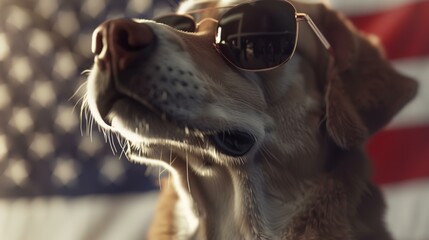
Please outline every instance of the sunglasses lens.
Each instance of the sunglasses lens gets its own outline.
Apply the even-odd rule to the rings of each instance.
[[[196,26],[195,22],[190,16],[182,15],[166,15],[155,19],[156,22],[165,24],[176,29],[189,32],[195,32],[196,28]]]
[[[292,5],[284,1],[257,1],[236,6],[225,13],[219,22],[216,38],[216,44],[221,54],[232,63],[240,68],[251,70],[260,70],[278,66],[287,61],[293,53],[296,42],[297,24],[295,16],[295,10]]]

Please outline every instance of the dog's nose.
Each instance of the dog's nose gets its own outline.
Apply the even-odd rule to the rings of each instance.
[[[125,70],[133,61],[137,57],[150,52],[151,47],[155,41],[155,35],[148,25],[136,22],[130,19],[117,19],[108,21],[100,25],[93,33],[92,46],[92,51],[96,56],[97,63],[100,68],[105,69],[107,65],[113,65],[118,67],[118,70]]]

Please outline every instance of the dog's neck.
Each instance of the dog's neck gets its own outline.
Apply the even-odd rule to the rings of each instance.
[[[244,167],[240,166],[234,169],[223,168],[217,170],[214,176],[207,177],[199,176],[191,171],[180,177],[180,184],[174,184],[179,196],[174,209],[175,213],[175,227],[178,231],[176,237],[181,239],[272,239],[285,233],[290,219],[297,210],[305,194],[305,189],[310,189],[310,181],[307,182],[289,178],[284,180],[293,181],[285,183],[273,182],[263,174],[263,166],[255,166],[259,163],[252,163]],[[287,192],[275,190],[276,186],[294,186]],[[271,171],[273,175],[290,175],[283,172],[275,173]],[[197,218],[198,223],[195,228],[186,224],[193,224]]]

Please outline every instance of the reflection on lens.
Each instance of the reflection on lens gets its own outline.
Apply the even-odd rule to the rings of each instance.
[[[190,32],[195,32],[196,28],[196,26],[195,22],[190,16],[182,15],[166,15],[168,16],[163,16],[156,19],[155,20],[156,22],[165,24],[174,28],[178,30]]]
[[[280,35],[262,34],[256,34],[253,36],[244,36],[235,38],[231,38],[227,41],[221,42],[218,46],[223,55],[228,59],[241,68],[254,70],[274,67],[279,65],[286,61],[292,53],[294,48],[295,34],[285,33]]]
[[[240,5],[226,12],[219,22],[219,26],[216,41],[216,43],[221,53],[230,61],[234,64],[243,69],[256,70],[274,67],[286,62],[293,52],[295,47],[297,26],[295,16],[295,9],[288,3],[281,1],[269,1],[271,2],[257,1],[259,2],[248,3]]]

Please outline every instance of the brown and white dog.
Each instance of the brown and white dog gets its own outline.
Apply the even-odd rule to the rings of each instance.
[[[128,143],[128,155],[132,160],[168,168],[172,177],[171,187],[164,185],[155,218],[149,234],[151,239],[269,239],[392,239],[383,223],[384,203],[381,193],[371,182],[370,165],[363,148],[368,137],[381,128],[414,96],[417,87],[414,81],[396,72],[388,63],[376,43],[355,29],[344,17],[322,4],[306,4],[293,2],[298,11],[309,14],[332,45],[334,57],[330,56],[305,24],[301,24],[296,54],[288,63],[273,70],[251,73],[238,70],[222,58],[212,46],[217,24],[207,18],[217,18],[225,10],[213,7],[237,4],[241,1],[188,1],[181,5],[178,11],[184,13],[201,8],[209,8],[199,14],[199,23],[196,32],[183,32],[153,21],[120,19],[103,23],[94,33],[95,64],[88,79],[86,105],[102,129],[119,133]],[[247,148],[245,154],[238,156],[230,153],[237,149]]]

